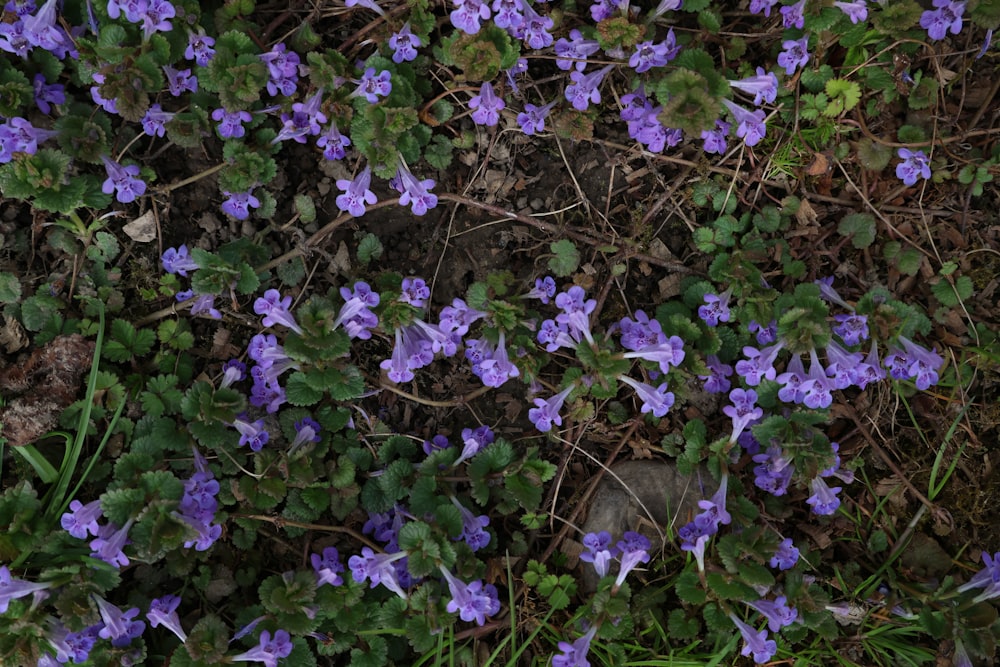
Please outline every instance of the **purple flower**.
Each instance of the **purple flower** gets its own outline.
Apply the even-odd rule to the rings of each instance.
[[[447,582],[452,599],[446,604],[446,610],[450,613],[459,612],[460,618],[466,622],[475,621],[477,625],[481,626],[485,624],[487,616],[491,616],[501,611],[496,588],[490,584],[483,585],[479,579],[467,584],[460,581],[447,569],[441,564],[440,569]]]
[[[648,563],[650,559],[649,550],[651,545],[646,537],[634,531],[625,531],[623,539],[616,544],[620,554],[620,568],[614,584],[615,589],[620,587],[629,573],[640,563]]]
[[[706,153],[723,155],[727,148],[727,143],[726,139],[731,128],[731,124],[718,118],[715,122],[715,129],[711,130],[703,130],[700,135],[703,140],[703,149]]]
[[[71,47],[66,32],[56,25],[58,11],[56,5],[56,0],[47,0],[36,14],[23,16],[23,35],[30,45],[52,52],[60,60],[70,51]]]
[[[518,369],[509,359],[504,332],[500,330],[496,347],[489,350],[488,356],[478,363],[473,363],[473,371],[483,382],[485,386],[497,388],[504,384],[510,378],[518,377],[520,373]],[[471,345],[474,341],[468,341],[467,344]]]
[[[131,643],[132,639],[140,636],[145,628],[145,623],[138,620],[132,621],[140,612],[138,607],[131,608],[125,612],[95,594],[94,599],[97,604],[104,626],[97,635],[101,638],[110,640],[113,646],[121,648]]]
[[[34,74],[33,83],[35,104],[43,114],[49,114],[51,111],[51,105],[59,105],[64,104],[66,100],[63,84],[47,84],[44,74]],[[0,48],[2,48],[2,42],[0,42]]]
[[[184,57],[189,60],[193,60],[198,65],[206,68],[215,54],[213,47],[215,43],[215,39],[205,34],[203,29],[199,29],[199,33],[189,32],[189,41],[184,53]]]
[[[748,359],[736,362],[735,370],[745,381],[749,386],[758,386],[762,379],[774,380],[776,375],[774,364],[777,355],[784,345],[781,341],[773,345],[759,349],[748,346],[743,347],[743,353]]]
[[[581,32],[576,29],[572,29],[569,34],[570,39],[561,38],[555,42],[556,65],[562,70],[567,71],[574,68],[581,72],[585,70],[588,57],[600,50],[600,43],[596,40],[584,38]]]
[[[629,66],[635,69],[636,73],[643,73],[655,67],[661,67],[667,64],[677,56],[681,47],[677,45],[675,36],[671,28],[662,42],[655,44],[650,40],[637,44],[634,51],[629,60]]]
[[[841,487],[830,488],[820,475],[811,480],[810,485],[810,489],[813,495],[808,498],[806,503],[812,507],[815,514],[820,515],[833,515],[842,503],[836,494],[841,490]]]
[[[797,563],[799,556],[799,550],[793,544],[791,538],[784,538],[769,562],[770,566],[783,571],[791,569]]]
[[[848,2],[834,2],[833,4],[844,12],[848,17],[852,24],[866,21],[868,16],[868,12],[866,4],[866,0],[855,0]]]
[[[249,445],[252,451],[256,452],[260,451],[269,440],[269,434],[264,425],[264,421],[262,418],[250,423],[246,418],[244,414],[236,418],[232,425],[240,434],[238,446],[242,446]]]
[[[222,319],[221,312],[214,308],[215,294],[197,294],[192,290],[188,290],[179,292],[175,295],[177,302],[185,302],[189,300],[193,300],[190,309],[190,314],[193,316],[201,314],[206,314],[213,319]]]
[[[48,638],[51,645],[56,651],[56,664],[64,664],[70,661],[79,664],[87,661],[90,653],[99,638],[98,633],[103,625],[99,623],[88,627],[76,633],[70,633],[59,621],[51,620],[51,628]],[[43,663],[39,661],[39,667],[42,667]]]
[[[844,389],[853,384],[857,369],[864,359],[864,355],[859,352],[849,352],[834,341],[830,339],[825,351],[829,365],[825,368],[827,376],[831,378],[833,389]]]
[[[474,110],[471,115],[474,122],[481,125],[494,126],[499,122],[499,112],[505,108],[505,103],[502,98],[497,97],[492,86],[489,82],[484,82],[480,89],[480,94],[472,97],[469,101],[469,107]]]
[[[571,644],[569,643],[560,641],[557,648],[563,653],[552,656],[552,667],[590,667],[590,664],[586,657],[589,651],[590,644],[597,631],[597,625],[591,626],[588,631]]]
[[[949,31],[953,34],[957,34],[961,31],[962,17],[964,13],[966,2],[951,0],[934,0],[933,5],[936,9],[923,11],[919,21],[920,26],[926,29],[930,40],[942,40]]]
[[[145,617],[150,621],[150,627],[155,628],[162,625],[171,631],[179,638],[181,642],[186,642],[187,636],[182,628],[176,610],[181,601],[181,597],[174,595],[167,595],[160,598],[153,599],[150,604],[150,608]]]
[[[525,134],[530,136],[545,130],[545,119],[557,101],[555,100],[544,106],[542,108],[530,103],[525,104],[524,111],[518,114],[516,118],[517,122]]]
[[[806,64],[809,60],[808,41],[808,34],[797,40],[787,40],[782,43],[783,51],[778,55],[777,60],[778,65],[785,68],[786,73],[789,77],[794,73],[797,68]]]
[[[776,641],[767,639],[768,635],[767,630],[762,630],[758,632],[735,616],[734,614],[730,614],[730,618],[739,630],[744,641],[744,645],[741,653],[744,657],[752,654],[755,663],[760,664],[768,662],[774,655],[777,651]]]
[[[290,97],[295,93],[301,60],[296,52],[288,50],[284,43],[278,43],[269,51],[258,56],[268,66],[269,78],[266,87],[269,95],[274,96],[280,94]]]
[[[170,112],[164,112],[159,104],[152,104],[144,116],[141,120],[144,133],[150,136],[156,136],[163,137],[166,131],[165,124],[171,120],[175,114]]]
[[[388,43],[393,52],[392,58],[394,62],[398,63],[415,60],[418,55],[416,49],[422,45],[420,38],[411,32],[410,23],[406,22],[401,29],[390,37]]]
[[[977,573],[967,582],[961,585],[956,590],[961,593],[976,588],[984,589],[975,597],[974,602],[980,602],[1000,596],[1000,552],[995,553],[991,558],[989,553],[984,551],[981,556],[985,567]]]
[[[460,463],[471,458],[488,445],[494,442],[494,434],[490,428],[484,425],[474,430],[467,428],[463,429],[461,434],[463,441],[463,449],[460,455],[451,466],[454,467]]]
[[[288,632],[279,629],[275,633],[273,639],[267,629],[261,632],[258,645],[250,650],[230,658],[231,661],[263,662],[266,667],[277,667],[279,658],[285,658],[292,652],[293,646]]]
[[[566,327],[572,339],[578,342],[582,339],[586,339],[589,343],[593,344],[593,337],[590,328],[589,317],[596,307],[596,299],[586,299],[586,294],[582,287],[575,285],[555,296],[555,305],[563,311],[555,317],[556,322]]]
[[[753,389],[744,390],[737,387],[730,392],[729,397],[733,404],[723,407],[723,413],[732,418],[733,428],[732,433],[729,438],[730,442],[735,442],[744,429],[763,417],[763,409],[756,406],[757,394]]]
[[[339,586],[344,582],[340,574],[345,569],[339,558],[339,551],[334,547],[327,547],[323,549],[322,555],[318,554],[311,554],[310,558],[312,566],[317,576],[317,587],[327,584],[334,586]]]
[[[316,142],[318,147],[323,148],[323,155],[326,160],[342,160],[346,155],[346,147],[352,144],[349,137],[340,133],[335,121],[332,121],[327,130],[320,135]]]
[[[867,340],[869,336],[869,332],[866,316],[853,313],[849,314],[840,314],[833,316],[837,324],[833,329],[833,333],[837,335],[843,340],[844,344],[850,346],[859,345],[863,340]]]
[[[919,178],[930,179],[931,175],[931,171],[928,158],[924,152],[919,150],[915,151],[911,151],[906,148],[899,148],[897,152],[899,158],[904,161],[896,166],[896,174],[897,178],[901,179],[905,185],[910,186],[914,185]]]
[[[591,102],[597,104],[602,100],[598,89],[603,79],[614,66],[610,65],[586,75],[578,71],[571,71],[570,78],[574,82],[565,88],[565,98],[572,103],[573,107],[579,111],[586,111]]]
[[[404,599],[408,597],[400,586],[396,571],[392,564],[396,561],[406,557],[407,553],[402,551],[391,554],[376,554],[370,547],[363,547],[361,555],[351,556],[348,563],[355,581],[361,583],[367,580],[371,582],[369,588],[374,588],[381,584]]]
[[[595,23],[600,22],[613,16],[615,12],[622,4],[622,0],[594,0],[590,8],[591,16]]]
[[[905,351],[893,347],[884,360],[885,365],[890,371],[890,375],[895,379],[914,379],[918,389],[925,390],[939,380],[938,372],[945,361],[940,355],[916,344],[900,335],[899,340]]]
[[[729,391],[731,384],[728,378],[733,372],[733,367],[722,363],[715,354],[706,356],[706,364],[710,374],[705,376],[697,376],[705,382],[703,388],[706,392],[713,393],[725,393]]]
[[[417,308],[421,308],[425,306],[427,300],[430,296],[430,290],[422,278],[408,278],[402,280],[400,300],[403,303],[409,304]]]
[[[6,613],[11,600],[27,596],[50,587],[51,583],[35,583],[13,578],[11,575],[8,566],[0,566],[0,614]]]
[[[378,102],[379,97],[384,97],[389,95],[392,89],[391,78],[391,73],[387,70],[383,70],[377,73],[373,67],[369,67],[364,72],[356,90],[353,94],[355,96],[363,96],[369,103],[374,104]]]
[[[72,536],[78,539],[85,539],[88,533],[96,537],[98,535],[99,527],[97,522],[102,516],[102,510],[100,500],[94,500],[85,505],[75,498],[69,505],[70,512],[64,513],[61,517],[61,526]]]
[[[171,31],[173,26],[168,19],[172,18],[176,16],[176,11],[173,5],[166,0],[146,0],[142,14],[142,24],[144,37],[147,41],[155,32],[167,32]]]
[[[198,87],[198,82],[197,77],[191,75],[191,70],[187,69],[179,70],[167,65],[162,68],[165,74],[167,81],[168,89],[171,95],[177,97],[183,95],[185,91],[193,93],[197,91]]]
[[[539,299],[544,304],[548,304],[550,300],[554,297],[557,289],[555,281],[551,276],[543,276],[545,277],[535,279],[534,287],[521,298]]]
[[[403,206],[410,205],[413,215],[421,216],[437,205],[438,197],[429,191],[435,186],[435,181],[431,179],[418,180],[412,173],[401,159],[396,174],[389,185],[402,194],[398,202]]]
[[[246,132],[243,123],[251,122],[252,116],[248,111],[240,110],[230,112],[223,108],[216,108],[211,115],[212,119],[218,122],[217,129],[221,138],[239,138],[244,136]]]
[[[763,13],[766,17],[770,17],[771,9],[777,4],[778,0],[751,0],[749,7],[749,11],[753,14],[758,14]]]
[[[736,135],[744,140],[745,144],[749,147],[756,145],[766,135],[765,112],[759,109],[749,111],[723,97],[722,102],[731,113],[737,125]]]
[[[553,424],[560,427],[562,423],[562,419],[559,413],[565,400],[576,386],[572,384],[547,400],[539,398],[534,399],[535,408],[529,409],[528,414],[529,419],[540,432],[547,432],[552,429]]]
[[[378,294],[372,291],[369,285],[362,281],[355,283],[353,292],[344,286],[340,290],[341,297],[345,299],[345,304],[341,308],[335,321],[331,326],[331,331],[343,325],[350,338],[356,338],[366,340],[371,337],[370,329],[378,325],[378,317],[368,309],[379,305],[380,299]]]
[[[338,196],[335,201],[338,208],[343,211],[357,218],[365,214],[366,205],[374,205],[377,201],[377,197],[369,188],[371,180],[371,170],[367,165],[353,180],[339,179],[336,182],[337,187],[345,193]]]
[[[303,445],[309,442],[315,443],[319,443],[322,439],[320,434],[321,428],[319,423],[309,417],[305,417],[294,423],[294,428],[297,434],[289,446],[287,451],[290,453],[296,450]]]
[[[651,413],[656,418],[663,417],[673,404],[675,399],[673,393],[667,391],[667,384],[663,383],[656,387],[636,381],[626,375],[619,375],[617,379],[634,388],[636,392],[642,401],[641,414]]]
[[[252,189],[245,192],[237,193],[233,193],[226,191],[222,193],[228,198],[221,204],[221,210],[225,213],[239,220],[244,220],[248,218],[250,214],[249,208],[260,208],[260,202],[258,198],[252,194]]]
[[[550,32],[554,25],[554,20],[547,16],[540,16],[530,4],[522,3],[523,22],[515,31],[515,36],[521,39],[529,47],[536,50],[546,48],[553,44],[554,39]]]
[[[136,165],[123,166],[104,155],[100,157],[103,162],[108,176],[101,189],[106,194],[116,193],[117,201],[124,203],[129,203],[145,193],[147,184],[138,177],[141,169]]]
[[[496,26],[509,31],[515,31],[523,27],[524,21],[523,9],[524,3],[520,0],[494,0],[490,6],[495,13],[493,18],[493,22]]]
[[[636,350],[624,353],[623,358],[638,358],[659,363],[661,372],[666,373],[673,367],[678,367],[685,357],[684,342],[679,336],[674,335],[669,338],[657,343],[647,345]]]
[[[264,296],[256,299],[254,303],[254,313],[264,316],[261,322],[265,328],[280,324],[289,328],[301,335],[303,330],[298,326],[289,310],[292,302],[292,296],[282,297],[279,291],[275,289],[270,289],[265,292]]]
[[[788,607],[786,596],[778,596],[773,600],[760,600],[748,602],[749,606],[763,615],[768,621],[768,627],[773,632],[778,632],[782,628],[792,624],[798,619],[798,613],[796,607]]]
[[[241,381],[246,377],[246,364],[234,358],[228,361],[223,364],[223,376],[219,384],[221,389],[231,386],[236,382]]]
[[[432,441],[425,440],[422,447],[425,454],[429,456],[434,452],[444,450],[450,448],[451,445],[446,436],[440,434],[433,436]]]
[[[482,515],[478,516],[463,506],[455,497],[451,497],[452,503],[459,509],[462,520],[462,533],[455,539],[464,541],[471,549],[474,552],[488,545],[491,539],[490,533],[484,529],[490,522],[488,515]]]
[[[832,403],[832,394],[833,384],[826,375],[825,370],[819,360],[815,349],[810,349],[811,364],[806,380],[800,387],[805,393],[802,400],[803,404],[812,409],[821,409],[828,408]]]
[[[491,15],[489,5],[481,0],[454,0],[454,3],[457,8],[450,13],[450,19],[453,26],[468,34],[476,34],[480,29],[480,21],[485,21],[489,19]]]
[[[299,102],[292,104],[292,114],[281,113],[282,128],[271,142],[273,144],[292,139],[299,143],[306,144],[306,136],[315,136],[321,133],[321,125],[327,122],[327,117],[321,110],[322,96],[322,88],[304,102]]]
[[[766,327],[754,321],[752,319],[747,326],[748,331],[755,334],[756,341],[760,345],[769,345],[777,340],[777,322],[772,320]]]
[[[384,16],[384,12],[374,0],[345,0],[345,6],[350,7],[361,6],[376,12],[377,13]]]
[[[592,563],[598,576],[603,577],[608,574],[611,559],[618,554],[618,546],[611,546],[612,536],[606,531],[601,531],[597,533],[587,533],[583,538],[582,542],[587,551],[582,552],[579,557],[581,561]]]
[[[731,295],[731,290],[727,290],[720,295],[710,293],[706,293],[703,298],[706,305],[699,306],[698,311],[699,316],[708,326],[713,327],[717,326],[721,322],[728,322],[730,318],[730,312],[728,303]]]
[[[801,0],[791,5],[781,7],[780,11],[782,18],[784,28],[795,28],[802,29],[804,26],[804,16],[805,0]]]
[[[748,77],[737,81],[729,81],[730,86],[746,93],[754,95],[753,105],[758,106],[763,102],[770,104],[776,100],[778,81],[774,73],[766,72],[763,67],[757,67],[755,76]]]
[[[22,58],[27,58],[33,46],[28,40],[25,34],[24,20],[18,20],[12,23],[0,23],[0,50],[10,53]]]
[[[759,465],[754,468],[755,478],[754,482],[757,487],[775,496],[780,496],[785,494],[794,472],[791,459],[785,456],[780,446],[774,445],[767,449],[765,453],[757,453],[751,459]]]

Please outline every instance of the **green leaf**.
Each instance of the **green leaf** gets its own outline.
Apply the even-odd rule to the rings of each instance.
[[[64,305],[59,299],[46,295],[36,295],[27,298],[21,306],[22,325],[30,331],[38,332],[49,327],[53,321],[61,322],[61,316],[59,311]]]
[[[366,265],[372,260],[380,258],[384,252],[384,248],[380,240],[375,234],[368,232],[361,239],[358,245],[357,252],[358,261]]]
[[[674,589],[677,595],[683,602],[693,605],[703,605],[707,597],[705,590],[702,588],[697,573],[694,569],[687,569],[677,579]]]
[[[857,83],[843,79],[832,79],[826,82],[824,90],[831,100],[824,113],[830,117],[835,117],[855,108],[861,99],[861,89]]]
[[[15,303],[20,300],[22,292],[19,280],[14,274],[3,272],[0,275],[0,303]]]
[[[549,259],[548,264],[551,271],[558,277],[564,277],[569,275],[576,271],[579,265],[580,257],[579,253],[575,245],[570,241],[565,239],[550,243],[550,249],[555,256]]]
[[[668,623],[667,628],[670,637],[681,641],[693,639],[699,635],[701,628],[701,624],[699,619],[695,617],[689,617],[684,609],[679,608],[672,610],[668,618]]]
[[[868,248],[874,241],[876,233],[876,226],[874,217],[866,213],[853,213],[844,217],[838,225],[838,232],[841,236],[850,237],[853,246],[858,249]]]

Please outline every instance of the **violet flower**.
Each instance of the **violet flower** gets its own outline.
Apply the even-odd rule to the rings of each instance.
[[[906,148],[899,148],[897,152],[898,157],[904,161],[896,166],[896,174],[897,178],[901,179],[905,185],[910,186],[915,185],[919,177],[926,180],[931,178],[931,171],[928,157],[922,150],[912,151]]]
[[[586,339],[591,344],[595,343],[590,329],[589,317],[596,307],[596,299],[587,299],[584,289],[576,284],[567,290],[556,295],[555,300],[555,305],[560,308],[563,312],[556,316],[555,321],[565,326],[573,340],[578,342],[582,339]]]
[[[723,97],[722,102],[731,113],[737,125],[736,136],[742,139],[749,148],[755,145],[766,135],[765,112],[759,109],[753,111],[749,111]]]
[[[269,440],[269,434],[265,427],[263,419],[259,419],[253,422],[248,421],[245,415],[241,415],[236,417],[232,425],[240,434],[238,445],[241,446],[249,445],[251,450],[258,453]]]
[[[770,661],[777,651],[776,641],[767,639],[768,635],[766,630],[757,631],[730,612],[730,618],[739,630],[744,641],[744,645],[741,653],[744,657],[752,655],[755,663],[762,664]]]
[[[365,214],[366,205],[374,205],[377,201],[377,197],[369,188],[371,180],[371,168],[367,166],[352,180],[338,179],[335,184],[344,193],[337,196],[335,201],[338,208],[354,217],[359,217]]]
[[[400,30],[390,36],[388,43],[393,52],[392,58],[394,62],[399,63],[415,60],[418,54],[416,49],[420,47],[422,43],[419,37],[412,33],[408,20]]]
[[[456,297],[450,306],[444,306],[439,315],[439,328],[444,332],[462,337],[467,334],[471,325],[476,321],[485,317],[486,313],[468,306],[464,300]]]
[[[533,402],[537,406],[528,410],[528,418],[540,432],[549,432],[553,425],[561,427],[562,419],[559,413],[565,400],[576,386],[572,384],[548,399],[535,398]]]
[[[765,17],[770,17],[771,9],[777,4],[778,0],[751,0],[749,6],[749,11],[753,14],[759,14],[763,13]]]
[[[647,537],[633,531],[625,531],[622,539],[616,545],[620,555],[620,568],[614,584],[614,589],[620,588],[628,574],[640,563],[648,563],[650,559],[649,549],[651,545]]]
[[[833,316],[836,324],[831,331],[842,339],[845,345],[851,346],[858,345],[864,340],[869,339],[869,330],[866,316],[853,313],[848,314],[840,314]]]
[[[778,596],[773,600],[767,600],[763,599],[755,601],[748,602],[749,606],[764,616],[768,621],[768,628],[773,632],[777,632],[798,620],[798,613],[796,607],[788,607],[786,596]]]
[[[706,293],[703,298],[705,305],[698,306],[698,315],[708,326],[713,327],[718,326],[719,322],[728,322],[730,318],[729,300],[732,290],[728,289],[720,295],[710,293]]]
[[[460,463],[471,458],[488,445],[494,442],[494,433],[488,426],[484,425],[475,429],[466,428],[462,430],[461,435],[463,442],[463,449],[460,455],[451,466],[454,467]]]
[[[327,584],[334,586],[339,586],[343,584],[343,579],[339,574],[345,570],[344,565],[340,562],[338,550],[334,547],[327,547],[323,549],[322,555],[318,554],[311,554],[310,559],[313,568],[317,576],[317,587]]]
[[[275,632],[273,639],[267,630],[262,631],[259,640],[259,645],[250,650],[228,659],[235,662],[241,661],[250,662],[263,662],[266,667],[277,667],[279,658],[285,658],[292,652],[293,648],[289,633],[280,629]]]
[[[390,182],[390,186],[401,193],[399,203],[403,206],[410,205],[412,213],[418,216],[422,216],[429,210],[437,206],[438,197],[429,191],[434,187],[435,181],[431,179],[418,180],[412,173],[401,158],[396,175]]]
[[[732,385],[728,378],[733,374],[733,367],[729,365],[722,363],[716,355],[707,355],[706,360],[706,365],[709,370],[709,375],[699,375],[698,378],[704,381],[703,389],[709,393],[727,393]]]
[[[89,545],[92,551],[90,555],[106,562],[117,568],[129,565],[130,561],[123,551],[123,547],[131,542],[128,538],[128,531],[134,523],[134,518],[129,518],[125,525],[118,529],[112,524],[108,524],[100,529],[96,538],[90,541]]]
[[[948,32],[952,34],[957,34],[961,31],[963,14],[965,10],[966,2],[953,0],[933,0],[934,10],[927,10],[922,13],[919,22],[920,26],[926,29],[930,39],[935,41],[944,39]]]
[[[384,16],[385,13],[374,0],[345,0],[345,6],[350,7],[360,6],[374,11],[380,15]]]
[[[856,24],[867,20],[868,14],[866,0],[855,0],[848,2],[843,2],[837,1],[832,4],[843,11],[848,17],[852,24]]]
[[[555,42],[554,48],[556,57],[555,63],[560,70],[567,71],[574,68],[582,73],[585,69],[587,64],[587,58],[600,50],[600,43],[596,40],[585,38],[578,29],[572,29],[569,34],[569,39],[561,38]]]
[[[794,546],[791,538],[784,538],[768,563],[770,566],[783,571],[791,569],[797,563],[799,556],[799,549]]]
[[[715,128],[711,130],[703,130],[700,135],[703,140],[703,149],[706,153],[723,155],[727,149],[727,137],[731,128],[731,124],[718,118],[715,122]]]
[[[635,50],[628,62],[629,66],[639,73],[645,72],[655,67],[663,67],[675,58],[682,48],[677,44],[675,36],[671,27],[663,41],[654,44],[651,39],[636,45]]]
[[[797,0],[799,1],[791,5],[783,6],[779,9],[782,16],[783,27],[787,29],[793,28],[802,29],[804,26],[804,16],[805,0]]]
[[[44,74],[39,73],[34,75],[33,80],[34,97],[35,103],[39,110],[44,114],[49,114],[52,109],[52,105],[61,105],[66,102],[65,89],[62,84],[47,84]],[[2,42],[0,42],[0,48],[2,48]]]
[[[818,515],[833,515],[842,503],[836,494],[841,490],[841,487],[836,487],[830,488],[820,475],[811,480],[810,485],[810,489],[813,495],[808,498],[806,503],[812,507],[814,513]]]
[[[668,373],[670,368],[679,366],[685,357],[684,340],[675,335],[660,342],[646,345],[636,350],[624,353],[622,358],[638,358],[659,363],[661,373]]]
[[[260,200],[252,194],[252,189],[245,192],[235,193],[226,191],[222,194],[228,198],[222,203],[221,208],[222,212],[238,220],[245,220],[249,217],[251,208],[259,208],[261,204]]]
[[[491,539],[491,534],[484,529],[491,522],[487,515],[476,515],[465,507],[453,496],[451,498],[452,503],[459,509],[462,520],[462,533],[455,539],[464,541],[470,548],[474,552],[487,546]]]
[[[140,168],[136,165],[130,165],[124,166],[106,156],[100,156],[103,161],[108,177],[103,183],[102,190],[105,194],[115,193],[117,201],[128,204],[146,192],[146,183],[139,178]]]
[[[142,18],[142,26],[144,38],[147,41],[155,32],[168,32],[174,28],[168,19],[176,17],[176,11],[173,5],[167,0],[147,0],[143,3]]]
[[[605,76],[614,68],[612,64],[586,75],[578,71],[571,71],[570,78],[574,82],[565,88],[565,98],[572,103],[573,107],[579,111],[586,111],[591,103],[599,104],[601,100],[601,95],[599,91],[599,87]]]
[[[330,125],[319,137],[316,142],[317,146],[323,149],[323,157],[328,160],[342,160],[346,155],[346,147],[351,145],[351,141],[349,137],[340,133],[335,121],[331,121]]]
[[[397,574],[392,564],[408,555],[403,551],[391,554],[376,554],[370,547],[363,547],[361,555],[351,556],[348,562],[354,581],[361,583],[369,580],[371,589],[381,584],[398,595],[405,600],[407,595],[400,586]]]
[[[1000,551],[992,555],[984,551],[981,556],[985,567],[977,573],[967,582],[957,587],[957,592],[961,593],[976,588],[983,589],[972,601],[976,603],[995,598],[1000,596]]]
[[[785,494],[793,476],[794,470],[791,459],[784,454],[780,446],[774,444],[764,452],[753,455],[752,460],[759,464],[754,469],[755,478],[754,482],[757,487],[775,496],[780,496]]]
[[[135,638],[140,636],[145,628],[145,622],[133,619],[140,613],[139,607],[133,607],[124,612],[120,609],[99,596],[94,595],[93,597],[98,607],[100,615],[104,625],[99,631],[98,636],[111,641],[112,646],[120,648],[127,646]]]
[[[11,576],[8,566],[0,566],[0,614],[6,613],[12,600],[27,596],[50,587],[51,583],[47,582],[39,583],[34,583],[14,578]]]
[[[211,113],[211,118],[218,122],[217,130],[221,138],[240,138],[246,135],[246,131],[243,124],[251,121],[252,117],[250,113],[244,110],[239,110],[230,112],[223,108],[217,108]]]
[[[289,446],[287,451],[289,454],[295,451],[300,447],[307,443],[319,443],[322,439],[320,434],[321,428],[319,423],[309,417],[305,417],[293,423],[296,435],[292,442]]]
[[[552,667],[590,667],[590,664],[586,657],[589,651],[590,645],[597,631],[597,626],[595,625],[590,627],[586,633],[577,639],[571,644],[567,642],[558,641],[558,648],[562,653],[552,656]]]
[[[667,383],[662,383],[657,387],[642,383],[624,375],[619,375],[617,379],[632,387],[642,401],[641,414],[651,413],[656,418],[662,418],[674,403],[675,398],[672,392],[667,391]]]
[[[187,636],[182,627],[176,610],[181,601],[181,597],[174,595],[166,595],[160,598],[153,599],[150,604],[150,608],[145,617],[150,621],[150,627],[155,628],[162,625],[175,634],[182,642],[186,642]]]
[[[154,136],[163,137],[166,131],[165,124],[174,118],[175,113],[163,111],[159,104],[152,104],[141,120],[144,133],[151,137]]]
[[[199,33],[190,32],[188,44],[184,52],[184,57],[188,60],[193,60],[198,65],[206,68],[215,54],[215,49],[211,48],[215,45],[215,39],[205,34],[203,29],[199,28]]]
[[[468,584],[460,581],[442,564],[439,568],[444,576],[451,594],[451,598],[446,606],[446,610],[450,613],[458,612],[462,620],[468,622],[475,621],[477,625],[481,626],[485,624],[487,616],[491,616],[499,612],[501,607],[496,589],[492,584],[483,585],[482,580],[476,580]]]
[[[356,90],[351,96],[362,96],[371,104],[377,103],[380,97],[385,97],[389,95],[392,89],[391,78],[391,73],[387,70],[382,70],[376,74],[376,70],[372,67],[368,67],[364,72]]]
[[[757,394],[753,389],[744,390],[737,387],[730,392],[729,397],[732,405],[723,406],[723,413],[731,418],[733,426],[729,441],[735,443],[740,434],[750,425],[763,417],[763,409],[756,406]]]
[[[480,93],[470,99],[468,105],[473,110],[471,117],[476,124],[491,126],[497,125],[499,121],[499,112],[505,108],[505,103],[502,98],[496,97],[492,84],[488,82],[484,82],[480,89]]]
[[[418,308],[424,307],[428,298],[430,297],[430,290],[425,281],[421,278],[413,278],[407,277],[402,280],[401,289],[400,301]]]
[[[778,55],[777,60],[778,65],[784,68],[788,76],[792,75],[798,67],[803,67],[808,61],[810,57],[808,49],[808,41],[809,37],[808,34],[797,40],[787,40],[782,43],[783,51]]]
[[[491,7],[494,13],[493,20],[494,25],[510,32],[515,31],[523,27],[524,21],[523,9],[524,3],[520,0],[493,0]]]
[[[269,289],[265,291],[264,296],[256,299],[253,307],[256,314],[263,315],[262,322],[263,326],[268,327],[280,324],[289,328],[301,335],[303,331],[297,324],[289,309],[292,302],[292,296],[282,297],[279,291],[275,289]]]
[[[587,550],[581,553],[579,557],[581,561],[588,562],[592,564],[598,577],[602,578],[608,574],[611,559],[617,555],[619,548],[612,545],[612,536],[606,531],[601,531],[597,533],[587,533],[582,540],[583,545]]]
[[[746,93],[754,95],[753,105],[760,106],[763,101],[770,104],[775,103],[778,87],[778,80],[776,76],[773,72],[768,72],[762,67],[756,67],[756,75],[735,81],[729,81],[730,86]]]
[[[776,370],[773,365],[779,352],[784,347],[784,343],[779,341],[773,345],[759,349],[748,346],[743,347],[743,353],[747,359],[738,361],[735,366],[736,373],[744,378],[745,382],[751,386],[758,386],[762,379],[774,380],[776,376]]]
[[[235,382],[242,381],[246,376],[246,364],[234,358],[224,363],[222,367],[223,371],[223,376],[219,384],[220,388],[226,388],[232,386]]]
[[[523,22],[515,30],[515,36],[521,39],[529,48],[537,50],[547,48],[553,44],[554,39],[550,32],[554,25],[554,20],[547,16],[539,15],[529,3],[522,3]]]
[[[164,72],[170,94],[175,97],[179,97],[186,92],[195,93],[198,88],[198,81],[196,76],[191,76],[191,69],[185,69],[179,70],[167,65],[162,67]]]
[[[476,34],[480,29],[480,21],[485,21],[489,19],[491,15],[490,9],[487,3],[482,0],[453,0],[457,8],[450,13],[450,19],[453,26],[458,29],[467,34]]]
[[[555,281],[551,276],[543,276],[545,277],[535,279],[534,286],[531,290],[522,296],[522,298],[535,299],[540,300],[543,304],[547,304],[555,295],[557,288]]]
[[[69,505],[70,511],[62,515],[60,521],[62,528],[72,536],[78,539],[85,539],[88,534],[97,537],[99,530],[98,520],[102,517],[101,503],[99,499],[90,502],[85,505],[75,498]]]

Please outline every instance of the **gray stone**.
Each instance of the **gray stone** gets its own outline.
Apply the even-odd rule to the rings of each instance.
[[[703,465],[691,476],[681,474],[674,463],[656,460],[633,460],[615,464],[605,473],[592,498],[587,518],[582,527],[582,534],[604,531],[609,532],[616,543],[627,530],[638,531],[650,539],[654,556],[663,548],[664,528],[672,524],[674,533],[700,511],[697,502],[715,493],[719,485]],[[595,591],[598,579],[590,563],[581,563],[583,589],[587,592]]]

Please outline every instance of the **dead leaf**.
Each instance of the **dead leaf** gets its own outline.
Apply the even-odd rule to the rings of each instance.
[[[826,530],[822,527],[803,523],[804,524],[799,524],[799,528],[813,539],[817,549],[822,550],[827,548],[832,544],[832,540]]]
[[[329,267],[329,270],[340,275],[351,275],[351,263],[349,250],[345,242],[341,241]]]
[[[795,215],[796,219],[800,226],[809,227],[814,227],[818,225],[818,216],[815,210],[807,199],[802,199]]]
[[[26,332],[20,322],[14,318],[9,319],[4,316],[4,323],[0,328],[0,345],[6,353],[11,354],[16,352],[27,346],[29,342]]]
[[[831,168],[829,157],[824,151],[820,153],[814,153],[812,160],[806,168],[806,174],[810,176],[820,176],[826,174]]]
[[[148,243],[156,238],[156,221],[152,209],[144,213],[139,217],[124,225],[122,229],[132,240],[141,243]]]

